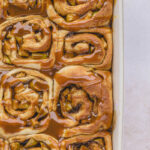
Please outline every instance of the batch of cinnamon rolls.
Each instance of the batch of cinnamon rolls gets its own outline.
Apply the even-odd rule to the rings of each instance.
[[[112,76],[111,72],[112,62],[112,24],[113,0],[0,0],[0,150],[112,150],[112,126],[113,112],[112,89]]]

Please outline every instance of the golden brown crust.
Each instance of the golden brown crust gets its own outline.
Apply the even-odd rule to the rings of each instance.
[[[85,28],[102,26],[107,25],[109,24],[112,16],[112,12],[113,0],[85,0],[87,1],[81,0],[53,0],[53,2],[50,0],[48,2],[47,9],[47,13],[50,19],[60,26],[65,29],[72,30],[82,29]]]
[[[52,137],[44,134],[34,134],[32,135],[16,136],[9,139],[8,138],[10,149],[11,150],[18,150],[17,148],[21,149],[22,148],[33,150],[41,150],[39,149],[46,150],[59,150],[58,143],[58,141]]]
[[[111,68],[112,54],[112,32],[110,28],[104,27],[106,28],[97,28],[87,29],[81,30],[77,32],[71,32],[64,30],[60,30],[59,32],[59,36],[58,47],[56,53],[56,61],[57,63],[63,65],[61,66],[68,65],[85,65],[96,68],[100,69],[104,69],[107,70]]]
[[[63,150],[112,150],[112,146],[111,137],[110,133],[106,132],[98,132],[98,133],[91,135],[81,135],[70,138],[62,141],[60,145],[60,149]]]
[[[111,76],[110,72],[100,71],[101,70],[96,71],[80,66],[68,66],[57,72],[54,77],[54,111],[56,111],[57,121],[64,126],[64,129],[61,136],[64,137],[70,137],[75,135],[84,134],[91,134],[97,132],[98,130],[102,130],[110,128],[112,119],[112,93]]]
[[[0,89],[0,136],[3,137],[8,137],[10,136],[23,134],[38,133],[43,131],[48,127],[50,118],[49,115],[49,111],[51,111],[52,106],[51,101],[52,103],[52,80],[48,77],[36,71],[18,68],[13,70],[2,76],[1,80]]]
[[[57,30],[54,24],[47,19],[40,16],[26,16],[28,17],[24,17],[12,18],[1,24],[0,27],[0,66],[4,67],[5,66],[9,66],[7,67],[14,66],[19,66],[28,68],[32,68],[40,70],[41,69],[45,69],[53,67],[53,65],[55,61],[54,51],[56,50],[57,46]]]

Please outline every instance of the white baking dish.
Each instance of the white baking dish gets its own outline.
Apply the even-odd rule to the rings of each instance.
[[[114,108],[114,112],[113,131],[113,150],[123,150],[122,143],[122,136],[123,118],[123,0],[116,0],[115,4],[114,5],[114,9],[113,28],[113,42],[114,46],[113,53],[113,90]]]

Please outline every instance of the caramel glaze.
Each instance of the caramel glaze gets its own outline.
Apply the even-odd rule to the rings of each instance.
[[[101,86],[100,82],[102,82],[103,78],[99,76],[95,72],[95,76],[84,76],[80,77],[80,75],[77,77],[68,78],[64,76],[61,76],[61,74],[57,74],[57,76],[55,76],[57,80],[61,86],[67,86],[68,82],[70,82],[74,84],[76,84],[84,82],[89,81],[89,83],[88,87],[92,87],[89,90],[93,87],[95,87],[94,85],[96,84],[100,86]],[[55,112],[50,112],[50,119],[49,126],[44,132],[44,133],[52,136],[59,140],[60,140],[63,130],[64,132],[65,126],[61,121],[60,123],[60,119],[57,113]],[[18,132],[19,130],[20,132],[24,125],[22,121],[18,119],[17,120],[15,123],[14,120],[8,119],[10,120],[6,120],[0,121],[0,127],[2,127],[6,133],[10,133],[9,134]],[[63,65],[61,64],[55,64],[55,66],[51,69],[48,70],[44,69],[40,71],[42,73],[48,76],[53,77],[54,77],[55,73],[63,67]],[[47,89],[46,83],[45,85],[40,84],[40,85],[37,86],[41,87],[39,88],[44,90]],[[6,71],[4,71],[0,73],[0,77],[6,73]],[[97,117],[92,117],[91,119],[92,123],[96,118]],[[7,81],[9,83],[11,82],[6,80],[6,84],[4,85],[7,85]],[[42,121],[41,126],[45,124]],[[104,118],[101,119],[105,120],[106,119],[104,115]],[[39,84],[39,83],[40,82],[36,83],[34,84]],[[98,89],[101,87],[97,87]],[[11,84],[13,84],[12,82]]]
[[[64,65],[60,63],[58,64],[59,63],[55,63],[53,67],[54,68],[48,69],[44,69],[44,68],[39,71],[44,74],[53,78],[56,72],[63,68],[64,66]],[[46,65],[45,63],[45,66],[48,65],[49,62],[48,61]]]
[[[5,119],[5,118],[0,120],[0,126],[4,131],[4,133],[13,134],[14,132],[14,134],[20,131],[25,127],[30,127],[30,124],[27,123],[30,122],[30,117],[29,120],[22,120],[18,117],[15,117],[11,118],[11,114],[7,114],[10,115],[9,119]],[[8,71],[4,71],[6,70],[0,72],[0,77],[2,85],[0,86],[3,86],[4,90],[6,89],[4,88],[11,87],[12,91],[12,93],[14,92],[13,89],[14,89],[13,87],[19,83],[19,80],[14,78],[14,76],[10,76],[9,79],[6,74],[7,74]],[[38,91],[38,88],[40,92],[44,91],[46,91],[50,88],[49,87],[45,81],[39,82],[35,80],[32,80],[32,86],[36,87]],[[49,115],[47,115],[44,120],[40,120],[39,123],[38,127],[34,127],[38,129],[39,129],[44,126],[48,124],[49,124]],[[41,115],[39,114],[43,114],[45,113],[44,110],[39,110],[42,111],[38,114]],[[37,102],[34,103],[35,105],[34,104],[35,108],[38,104]],[[2,100],[2,104],[6,102]],[[8,112],[5,109],[6,113]]]
[[[58,139],[60,139],[61,132],[63,131],[65,127],[59,121],[58,117],[56,113],[52,111],[51,113],[50,111],[50,118],[49,126],[45,132],[46,134],[51,135]],[[16,121],[10,119],[6,120],[1,120],[0,123],[0,127],[2,127],[6,133],[15,133],[19,131],[23,128],[24,123],[18,118]],[[40,8],[27,10],[24,10],[15,6],[11,5],[9,5],[8,12],[9,16],[16,16],[25,15],[34,14],[38,15],[39,14],[43,16],[47,16],[46,11],[45,11],[41,13]],[[48,76],[53,77],[57,71],[61,69],[64,65],[59,62],[59,65],[57,62],[52,69],[44,69],[40,70],[40,72]],[[81,78],[82,77],[70,79],[69,80],[71,83],[78,84],[79,82],[83,82],[89,80],[91,80],[89,87],[97,83],[102,81],[100,79],[98,82],[92,82],[92,80],[94,81],[93,76],[89,77],[90,76],[84,76]],[[31,32],[32,29],[28,28],[27,26],[26,30],[24,26],[24,29],[19,23],[17,27],[18,29],[21,28],[22,28],[18,33],[17,28],[16,30],[16,35],[22,35],[26,33],[27,32]],[[68,78],[63,77],[62,78],[60,74],[57,78],[57,80],[61,86],[65,86],[68,84]],[[39,84],[40,88],[44,90],[48,88],[47,87],[46,85]],[[1,71],[0,74],[0,79],[5,73],[6,75],[7,71]],[[0,24],[1,23],[5,21],[5,17],[3,15],[0,20]],[[86,61],[88,61],[90,57],[90,60],[92,56],[89,56],[88,56]],[[50,63],[48,62],[43,65],[46,66]],[[45,122],[41,122],[41,127],[44,123]],[[95,79],[97,78],[101,79],[99,77],[95,77]],[[106,119],[104,118],[103,118],[104,120]],[[46,10],[45,8],[44,10]],[[92,59],[94,59],[93,57]]]
[[[64,126],[59,123],[57,119],[57,114],[56,116],[55,112],[50,112],[50,120],[48,128],[44,131],[44,133],[52,136],[56,138],[56,139],[60,139],[61,132],[64,130]],[[13,133],[17,133],[17,132],[21,131],[24,126],[24,122],[22,122],[22,121],[18,119],[15,121],[12,119],[7,119],[9,120],[4,120],[0,121],[0,127],[4,129],[3,130],[6,132],[4,133],[9,133],[9,134]],[[41,124],[41,126],[44,125],[45,122],[43,121]]]
[[[0,127],[2,127],[6,134],[7,133],[15,133],[21,131],[21,129],[23,126],[23,122],[22,122],[18,120],[14,122],[14,120],[10,119],[6,119],[8,120],[4,120],[0,121]]]
[[[109,99],[110,94],[105,86],[104,82],[106,82],[107,78],[109,75],[106,73],[99,73],[95,71],[82,67],[71,67],[72,66],[61,69],[64,71],[60,71],[55,74],[54,79],[55,90],[54,95],[54,110],[56,111],[55,115],[55,119],[58,123],[62,124],[65,129],[63,133],[62,137],[69,137],[78,133],[73,133],[76,131],[80,132],[83,129],[84,131],[82,132],[87,133],[89,133],[89,129],[91,127],[92,132],[96,132],[97,130],[96,126],[100,129],[106,128],[106,129],[110,128],[111,122],[111,116],[112,114],[111,109],[112,111],[111,99]],[[93,101],[93,105],[88,105],[91,107],[92,111],[89,116],[87,120],[81,119],[80,121],[75,119],[74,117],[70,115],[69,117],[63,116],[61,108],[61,107],[58,106],[61,105],[60,100],[60,94],[64,88],[68,87],[73,84],[80,87],[87,92],[90,98],[88,98],[88,99]],[[88,125],[89,128],[82,128],[84,125]],[[99,111],[101,111],[101,115],[99,115]],[[76,104],[73,106],[75,107],[78,105]],[[93,128],[93,123],[95,126],[95,128]],[[61,127],[61,131],[63,130]],[[60,131],[59,132],[61,135]]]
[[[60,139],[63,131],[66,127],[65,128],[65,124],[63,120],[58,114],[57,112],[51,112],[50,115],[51,120],[50,121],[49,127],[45,132],[45,133],[53,136],[58,139]],[[68,82],[74,83],[75,84],[79,84],[77,83],[87,81],[91,80],[94,80],[92,75],[91,77],[89,76],[75,77],[69,78],[62,75],[62,77],[59,73],[55,78],[61,86],[65,86],[64,87],[68,85]],[[59,65],[56,65],[52,73],[44,71],[42,71],[42,73],[46,73],[47,75],[54,76],[56,72],[56,71],[61,70],[59,69],[63,66]],[[93,82],[89,83],[89,86],[93,86],[92,85],[100,83],[101,82],[100,80],[97,82]],[[93,117],[91,121],[93,121],[97,118]],[[95,81],[97,77],[98,78],[100,77],[98,77],[99,76],[95,77]]]
[[[47,15],[46,10],[46,1],[43,7],[43,9],[42,6],[38,8],[33,8],[23,9],[13,5],[14,4],[9,3],[8,5],[7,3],[7,8],[3,8],[1,11],[0,18],[0,23],[4,22],[6,20],[7,16],[12,17],[17,16],[32,15],[40,15],[44,17],[48,16]],[[42,11],[40,10],[42,9]]]
[[[63,130],[64,130],[64,126],[60,124],[57,118],[57,114],[56,116],[55,112],[50,112],[50,120],[48,128],[47,128],[45,132],[44,130],[44,133],[52,136],[59,140],[61,138],[60,136]],[[6,131],[4,132],[9,134],[13,133],[16,133],[22,130],[23,127],[24,129],[24,122],[18,119],[15,121],[12,119],[9,119],[5,120],[1,120],[0,123],[0,127],[4,129],[2,130]],[[41,126],[45,124],[44,120],[41,124]]]
[[[75,77],[72,74],[72,78],[65,77],[65,75],[59,74],[60,73],[54,74],[63,66],[59,65],[55,65],[51,70],[43,70],[39,71],[46,75],[52,77],[55,75],[55,78],[59,84],[63,87],[64,87],[71,83],[77,85],[81,83],[85,84],[83,83],[85,82],[89,84],[84,85],[87,92],[93,91],[94,93],[94,88],[98,89],[102,88],[101,85],[101,83],[106,76],[99,76],[99,74],[92,72],[95,74],[81,76],[79,71]],[[49,126],[48,127],[44,132],[44,133],[52,136],[59,140],[61,139],[62,132],[63,132],[65,128],[65,124],[64,122],[58,114],[59,113],[51,111],[49,116],[50,116]],[[24,125],[24,122],[20,120],[19,121],[19,117],[16,121],[10,119],[8,120],[4,120],[0,121],[0,127],[2,127],[6,133],[10,133],[9,134],[18,132],[19,130],[20,132]],[[10,77],[9,80],[4,81],[6,86],[9,84],[13,85],[16,84],[16,81],[13,81],[13,77]],[[36,86],[41,87],[39,88],[45,90],[48,88],[46,84],[42,84],[38,82],[35,82]],[[0,71],[0,78],[1,76],[3,81],[5,78],[6,71],[2,71],[1,73]],[[94,118],[94,116],[89,120],[92,122],[96,119],[96,115]],[[102,120],[107,120],[107,115],[105,116],[103,116]],[[40,123],[41,126],[44,125],[44,124],[46,120]],[[97,94],[100,96],[101,95],[101,91]],[[106,94],[107,96],[107,91]],[[70,72],[69,74],[71,74]],[[3,78],[2,76],[3,74]]]
[[[14,6],[10,4],[9,6],[8,13],[9,15],[13,17],[13,16],[28,15],[32,15],[30,14],[35,15],[39,15],[46,16],[46,10],[47,9],[42,9],[45,10],[45,11],[41,12],[41,9],[40,11],[41,8],[36,8],[32,9],[24,10],[21,8],[16,7],[18,6]]]
[[[47,69],[51,68],[53,65],[55,60],[54,53],[55,48],[56,50],[57,42],[57,38],[56,40],[54,39],[55,33],[57,29],[54,27],[53,23],[49,22],[48,19],[41,17],[41,20],[39,16],[30,16],[28,17],[20,17],[20,20],[15,20],[14,23],[7,25],[9,26],[5,25],[3,28],[3,32],[4,31],[0,38],[2,41],[2,48],[3,56],[9,58],[9,61],[2,60],[2,62],[8,66],[9,65],[13,67],[20,66],[26,67],[28,68],[31,64],[31,68],[40,70],[41,68],[47,72],[48,72]],[[32,44],[29,44],[28,43],[29,38],[25,37],[27,36],[25,35],[34,36],[35,34],[35,43],[33,39]],[[13,56],[7,53],[7,55],[5,50],[9,48],[6,47],[10,47],[8,51],[10,51],[10,53],[13,49],[15,52],[15,56]],[[37,25],[37,20],[42,21],[41,26]],[[8,35],[13,35],[13,41],[10,40],[10,36]],[[40,41],[39,38],[36,38],[36,36],[40,37],[41,39]],[[31,45],[36,44],[35,48]],[[35,24],[33,20],[35,19]],[[19,42],[18,40],[19,37]]]
[[[63,131],[65,127],[59,122],[57,114],[54,112],[50,112],[50,121],[49,126],[46,131],[43,132],[54,137],[59,140],[61,137],[62,131]]]
[[[20,131],[24,128],[24,122],[22,121],[18,118],[15,122],[14,119],[1,120],[0,123],[0,127],[4,129],[2,130],[6,131],[4,132],[10,134],[12,133],[16,133]],[[43,120],[45,121],[42,121],[39,127],[45,126],[44,125],[46,121],[47,123],[47,120]],[[50,135],[54,134],[52,133],[54,132],[50,132],[51,134]]]
[[[14,133],[20,131],[22,126],[23,126],[24,123],[20,120],[19,119],[14,121],[13,119],[9,119],[5,120],[1,120],[0,123],[0,127],[4,129],[3,130],[7,133]],[[4,72],[0,72],[0,77],[3,77],[1,76],[5,77],[6,71],[2,71]]]
[[[19,21],[16,25],[15,23],[13,34],[16,36],[21,36],[21,37],[26,34],[30,34],[28,33],[32,32],[32,27],[27,24],[26,25],[22,25]]]

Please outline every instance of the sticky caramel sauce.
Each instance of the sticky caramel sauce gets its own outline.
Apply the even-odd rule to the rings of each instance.
[[[8,115],[9,119],[1,119],[0,122],[0,128],[2,128],[4,132],[4,133],[9,134],[16,134],[16,133],[21,131],[22,129],[30,127],[30,125],[28,125],[28,122],[30,122],[30,117],[29,120],[20,120],[18,116],[18,118],[16,117],[12,117],[9,113]],[[19,79],[17,79],[13,76],[9,76],[9,77],[6,75],[8,71],[4,70],[2,71],[0,71],[0,82],[1,86],[5,91],[5,88],[10,87],[13,89],[13,85],[14,86],[19,83]],[[37,88],[37,90],[42,91],[46,91],[50,88],[49,87],[46,81],[41,81],[43,80],[39,81],[33,80],[32,81],[33,86]],[[47,115],[46,118],[40,121],[38,127],[36,129],[42,128],[43,127],[48,126],[49,122],[49,115]],[[5,102],[5,100],[4,102],[2,97],[2,106]],[[39,103],[35,102],[35,106],[39,105],[37,104]],[[45,112],[41,110],[40,113],[44,113]],[[13,93],[13,90],[12,91]]]
[[[46,66],[49,65],[49,61],[47,63],[44,64],[42,64],[44,66],[42,68],[40,71],[42,73],[50,77],[53,78],[56,72],[63,68],[64,65],[63,64],[59,64],[55,62],[54,66],[51,69],[47,69],[47,67]],[[45,67],[44,67],[45,66]]]
[[[13,34],[16,36],[20,36],[21,37],[26,34],[28,34],[32,32],[32,26],[30,26],[27,24],[25,25],[20,22],[19,22],[15,24],[14,27]]]
[[[15,133],[19,132],[26,127],[27,127],[25,121],[21,121],[19,118],[13,119],[10,118],[6,120],[1,120],[0,122],[0,126],[4,131],[5,133],[12,134],[17,134]],[[39,126],[39,128],[44,126],[47,125],[47,121],[49,124],[49,118],[47,117],[43,122],[42,120]],[[53,134],[52,132],[50,135]],[[26,121],[28,121],[27,119]]]
[[[28,8],[26,9],[20,8],[10,3],[7,4],[6,8],[2,8],[0,11],[0,23],[4,22],[9,15],[9,17],[13,17],[17,16],[18,17],[28,15],[40,15],[44,17],[48,16],[47,15],[46,10],[46,1],[43,5],[45,6],[41,6],[38,8]]]
[[[4,131],[6,133],[10,133],[8,134],[19,132],[21,129],[24,123],[20,120],[17,120],[13,121],[15,120],[8,118],[10,119],[4,120],[0,120],[0,126]],[[3,75],[3,78],[8,71],[5,70],[1,71],[0,69],[0,78],[1,80]],[[1,81],[0,83],[1,85]]]
[[[61,137],[62,133],[65,128],[59,121],[57,114],[54,112],[50,112],[50,120],[49,127],[47,128],[48,129],[43,132],[54,137],[59,140]]]
[[[94,85],[98,84],[97,85],[101,83],[102,81],[102,79],[98,76],[96,76],[92,74],[85,75],[83,76],[79,76],[81,75],[80,72],[75,75],[70,73],[70,76],[66,76],[59,73],[55,74],[55,78],[57,82],[58,82],[61,87],[64,87],[68,85],[69,83],[74,84],[80,84],[80,83],[86,87]]]
[[[39,15],[46,16],[46,9],[42,9],[45,11],[41,12],[41,8],[37,8],[29,9],[25,10],[16,6],[14,6],[10,4],[9,5],[7,13],[11,16],[13,17],[15,16],[19,16],[23,15],[21,16],[28,15]]]
[[[41,82],[43,83],[39,82],[38,82],[35,80],[33,80],[32,84],[33,82],[34,86],[38,87],[36,88],[39,89],[41,91],[45,91],[49,89],[49,87],[47,83],[46,82],[46,81]]]
[[[0,18],[0,24],[4,22],[6,20],[4,18]]]
[[[92,87],[88,90],[92,89],[93,85],[98,84],[101,82],[101,79],[97,77],[91,76],[74,77],[70,78],[63,76],[61,76],[61,74],[55,76],[56,80],[58,81],[60,85],[65,87],[68,83],[69,82],[76,84],[81,83],[87,81],[89,81],[89,83],[88,87]],[[61,138],[60,136],[65,128],[61,122],[59,122],[59,120],[58,116],[54,111],[50,112],[50,120],[48,128],[44,131],[44,133],[52,136],[56,138],[56,139],[60,139]],[[13,119],[9,119],[7,120],[1,120],[0,122],[0,126],[5,132],[6,133],[10,134],[12,133],[16,133],[22,130],[25,123],[18,119],[17,118],[15,122]],[[24,10],[15,6],[11,5],[9,5],[9,7],[8,12],[10,16],[17,16],[30,15],[32,14],[46,16],[46,11],[42,12],[41,13],[40,8],[36,9]],[[57,61],[57,63],[55,63],[54,67],[50,69],[47,69],[47,67],[50,63],[51,60],[50,60],[43,64],[42,68],[43,68],[40,72],[50,77],[54,77],[55,73],[62,68],[63,68],[64,64],[64,63]],[[25,34],[26,33],[32,32],[32,27],[31,29],[28,25],[24,26],[23,26],[19,23],[16,24],[16,29],[14,30],[14,34],[17,36],[21,36]],[[88,57],[84,58],[84,62],[87,62],[95,60],[96,57],[97,59],[97,53],[95,53],[95,54],[87,56]],[[41,89],[46,90],[48,89],[48,87],[45,82],[45,84],[44,84],[37,82],[35,82],[33,83]],[[15,81],[14,82],[10,76],[9,80],[11,81],[6,80],[5,82],[7,82],[4,84],[8,86],[9,84],[13,85]],[[2,75],[4,78],[4,76],[8,71],[3,70],[5,71],[0,71],[0,79],[2,79]],[[0,23],[4,22],[5,18],[4,15],[1,20],[0,18]],[[42,121],[41,126],[45,124]],[[80,62],[74,62],[78,64]],[[61,58],[64,59],[66,58]]]
[[[80,73],[74,76],[70,77],[68,77],[64,75],[58,73],[56,74],[57,71],[60,70],[61,66],[57,66],[57,65],[50,70],[41,70],[42,73],[50,77],[54,77],[55,74],[55,78],[60,85],[64,87],[68,85],[70,83],[76,84],[78,85],[80,83],[85,83],[86,81],[86,87],[90,92],[90,88],[91,89],[97,85],[99,86],[102,80],[100,77],[92,74],[88,75],[80,76]],[[59,113],[51,111],[53,112],[50,112],[50,119],[48,127],[43,133],[50,135],[54,137],[59,140],[65,128],[65,123],[64,125],[63,119],[58,116],[58,114]],[[24,128],[24,122],[23,122],[18,119],[15,121],[11,119],[7,119],[9,120],[0,121],[0,126],[5,132],[10,134],[12,133],[16,133],[20,131]],[[10,85],[15,86],[13,85],[17,84],[17,80],[12,76],[8,78],[6,78],[6,72],[1,72],[0,77],[1,75],[1,80],[2,80],[4,84],[3,88],[4,88]],[[44,82],[43,83],[37,82],[34,80],[33,79],[33,84],[37,87],[43,90],[43,91],[48,89],[48,85]],[[94,121],[96,118],[97,117],[92,117],[90,121]],[[41,126],[43,125],[44,127],[44,121],[43,123],[42,121]],[[3,74],[3,78],[2,76]],[[101,87],[97,87],[99,88]],[[89,89],[88,88],[89,86]]]
[[[0,122],[0,126],[4,131],[7,135],[7,132],[9,134],[16,133],[20,131],[21,131],[21,130],[23,127],[24,123],[20,120],[17,120],[13,121],[15,120],[8,118],[10,119],[5,120],[1,120]]]

